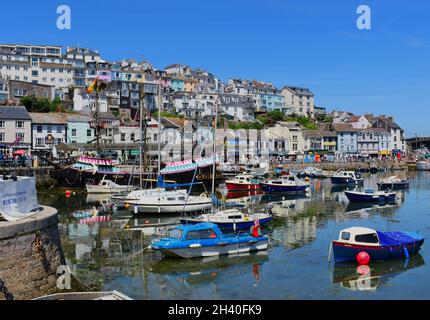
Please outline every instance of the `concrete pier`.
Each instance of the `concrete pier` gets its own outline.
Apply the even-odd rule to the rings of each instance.
[[[47,294],[52,293],[56,291],[57,278],[56,274],[58,266],[66,264],[62,250],[58,228],[58,219],[57,210],[51,207],[42,207],[43,211],[33,216],[19,221],[13,222],[0,221],[0,279],[3,280],[8,292],[12,293],[16,300],[31,299]],[[0,291],[0,300],[6,299]]]

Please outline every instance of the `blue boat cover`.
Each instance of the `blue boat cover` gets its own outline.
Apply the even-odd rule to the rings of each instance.
[[[404,233],[406,232],[383,232],[377,231],[378,236],[380,243],[381,247],[388,246],[400,246],[410,244],[412,244],[422,239],[423,238],[419,235],[411,232]]]

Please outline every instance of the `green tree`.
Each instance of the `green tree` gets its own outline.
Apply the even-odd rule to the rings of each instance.
[[[62,110],[61,99],[58,97],[51,101],[47,98],[37,97],[33,95],[31,96],[27,96],[20,99],[21,104],[25,106],[28,112],[37,112],[41,113],[48,112],[55,112],[59,111],[59,107],[61,112]]]

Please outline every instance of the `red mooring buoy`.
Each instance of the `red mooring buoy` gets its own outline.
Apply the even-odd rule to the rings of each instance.
[[[370,257],[368,253],[363,251],[357,254],[356,259],[360,266],[361,265],[367,265],[370,261]]]

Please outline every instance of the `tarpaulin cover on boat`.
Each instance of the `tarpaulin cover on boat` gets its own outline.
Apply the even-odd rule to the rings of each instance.
[[[407,234],[404,232],[383,232],[377,231],[378,236],[380,243],[381,246],[398,246],[410,244],[422,239],[422,237],[417,234],[412,233],[408,232]]]
[[[17,181],[0,179],[0,214],[8,221],[16,221],[25,218],[38,212],[39,206],[37,199],[35,184],[35,177],[19,177]]]

